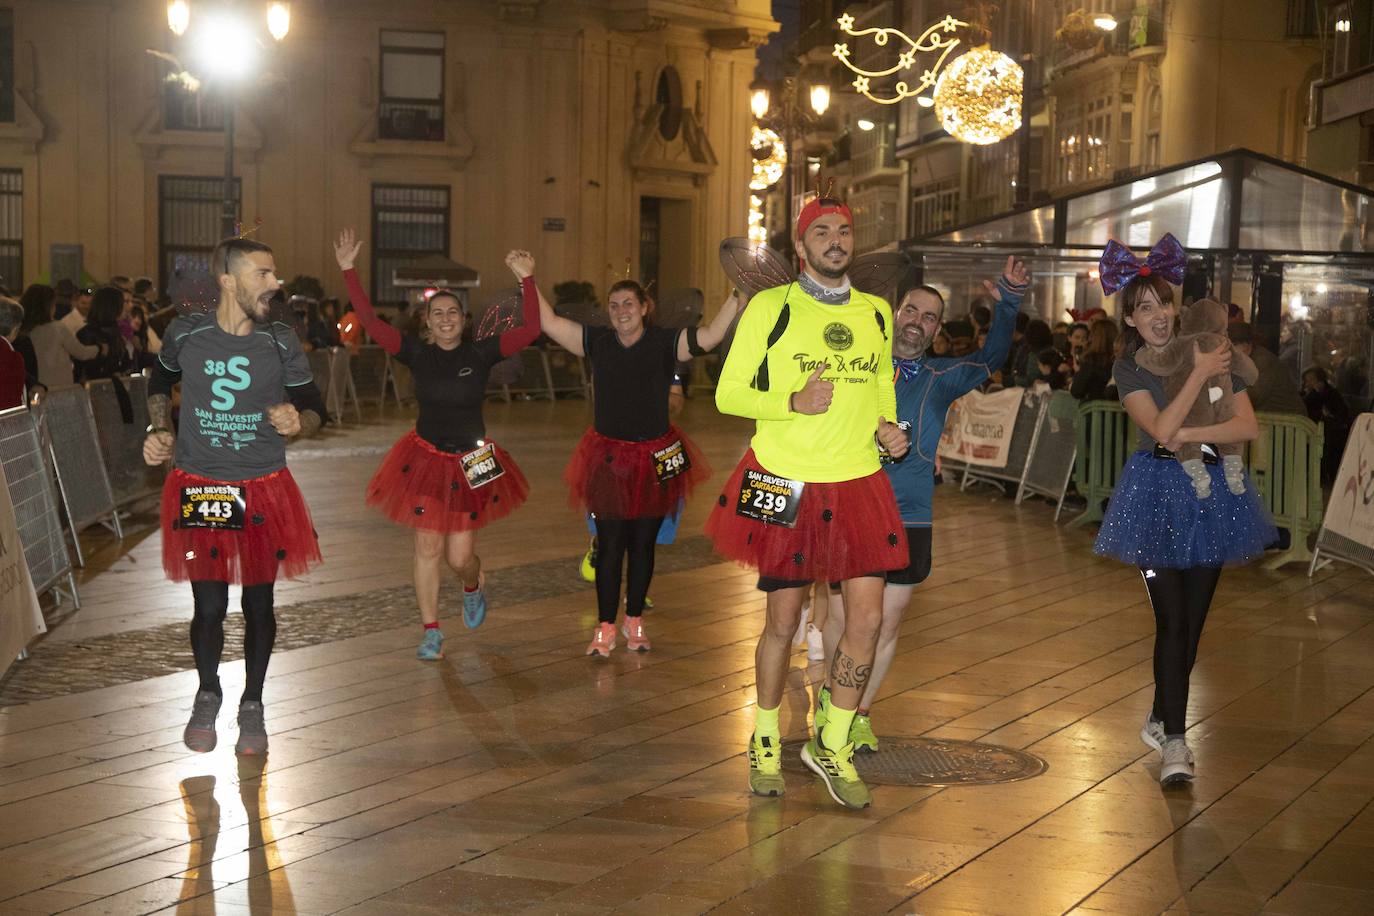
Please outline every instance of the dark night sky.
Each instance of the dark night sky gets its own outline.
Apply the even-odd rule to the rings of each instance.
[[[797,37],[800,17],[800,0],[773,0],[771,10],[773,18],[781,23],[781,30],[771,36],[769,41],[758,49],[758,57],[760,62],[758,75],[770,81],[780,79],[781,62],[788,49],[792,47]]]

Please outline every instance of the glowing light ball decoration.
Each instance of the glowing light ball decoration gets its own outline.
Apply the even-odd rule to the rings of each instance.
[[[939,76],[934,95],[935,109],[945,130],[958,140],[975,145],[989,145],[1004,139],[1020,128],[1022,122],[1023,70],[1015,61],[1003,54],[984,47],[970,50],[950,63]]]
[[[787,161],[787,149],[778,133],[774,130],[754,125],[751,138],[751,147],[753,155],[753,165],[750,186],[751,190],[766,190],[782,178]]]

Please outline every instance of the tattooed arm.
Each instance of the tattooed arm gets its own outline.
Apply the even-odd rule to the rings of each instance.
[[[143,456],[148,465],[160,465],[173,457],[175,439],[172,432],[171,409],[171,394],[173,386],[180,380],[180,372],[173,372],[159,360],[154,362],[150,379],[147,406],[150,424],[143,446]]]

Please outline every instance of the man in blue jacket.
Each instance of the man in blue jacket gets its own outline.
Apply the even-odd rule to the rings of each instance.
[[[882,624],[871,676],[849,732],[855,751],[877,751],[878,743],[868,712],[894,656],[899,628],[914,588],[928,577],[931,569],[932,509],[936,453],[950,404],[979,385],[1004,364],[1011,346],[1019,306],[1030,281],[1024,264],[1009,256],[1001,279],[984,283],[996,306],[984,347],[963,357],[937,357],[925,355],[931,342],[940,329],[945,305],[941,293],[929,286],[912,287],[901,297],[894,313],[893,357],[898,419],[909,428],[912,446],[902,460],[883,464],[894,489],[908,540],[910,561],[907,568],[888,573],[884,590]],[[832,590],[830,615],[825,630],[826,658],[832,657],[844,629],[843,597]],[[829,706],[829,688],[823,686],[815,715],[817,733],[824,726]]]

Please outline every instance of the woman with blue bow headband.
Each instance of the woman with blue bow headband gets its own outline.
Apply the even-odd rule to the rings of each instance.
[[[1184,419],[1211,377],[1232,372],[1230,343],[1209,353],[1195,348],[1192,372],[1172,401],[1165,395],[1165,379],[1138,366],[1134,357],[1141,348],[1161,349],[1169,344],[1175,332],[1177,313],[1173,287],[1182,284],[1188,256],[1174,236],[1165,234],[1142,262],[1116,240],[1108,243],[1099,265],[1104,294],[1118,293],[1124,352],[1112,368],[1122,405],[1140,431],[1138,449],[1128,460],[1115,489],[1093,550],[1140,568],[1157,622],[1154,654],[1155,700],[1140,733],[1144,743],[1161,753],[1161,784],[1186,783],[1194,778],[1194,760],[1185,738],[1189,680],[1205,621],[1223,566],[1242,564],[1258,558],[1278,534],[1250,485],[1238,495],[1226,487],[1219,462],[1206,468],[1215,479],[1210,498],[1198,499],[1192,481],[1173,453],[1185,443],[1235,443],[1256,439],[1259,428],[1243,382],[1232,374],[1235,417],[1216,425],[1184,428]]]

